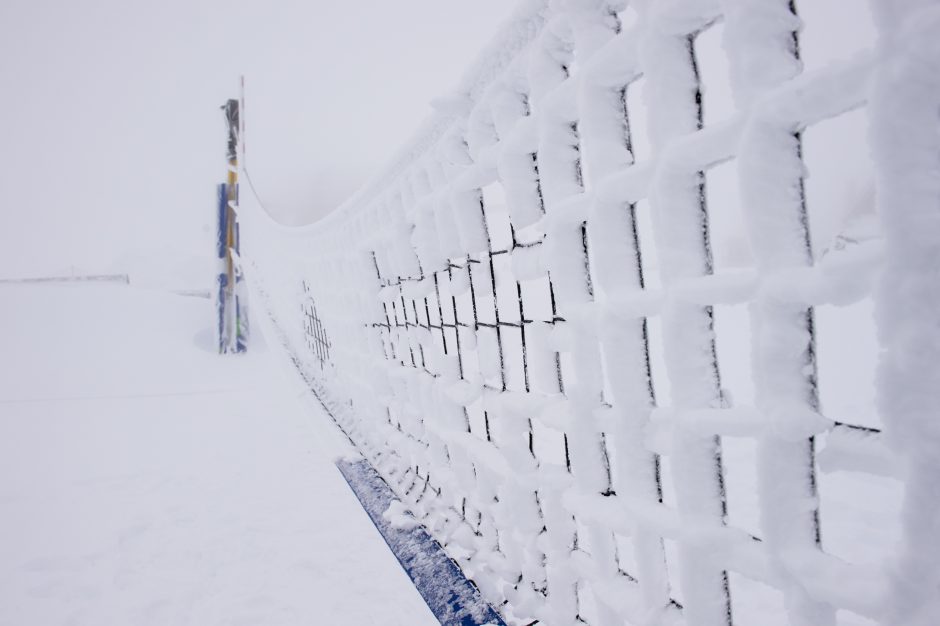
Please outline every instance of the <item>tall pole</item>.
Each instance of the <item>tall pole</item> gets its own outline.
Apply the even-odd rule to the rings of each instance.
[[[218,186],[218,251],[219,263],[218,318],[219,353],[244,352],[247,348],[247,312],[243,295],[240,287],[241,279],[234,260],[240,246],[236,208],[238,203],[238,160],[240,127],[240,104],[238,100],[230,99],[221,107],[224,112],[228,128],[227,157],[228,168],[226,182]]]

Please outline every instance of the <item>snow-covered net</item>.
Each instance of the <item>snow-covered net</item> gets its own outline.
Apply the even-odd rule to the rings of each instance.
[[[327,218],[309,228],[280,228],[242,201],[249,274],[295,362],[341,427],[509,622],[521,624],[797,624],[933,623],[938,614],[938,456],[938,282],[933,267],[940,252],[940,61],[938,15],[931,1],[872,2],[878,42],[805,72],[797,7],[789,0],[562,0],[524,2],[462,82],[388,170]],[[871,152],[875,163],[845,207],[830,177]],[[868,10],[841,8],[847,29]]]

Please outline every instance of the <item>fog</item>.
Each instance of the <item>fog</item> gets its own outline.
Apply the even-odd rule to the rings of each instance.
[[[513,7],[505,1],[445,2],[431,0],[334,2],[117,1],[5,0],[0,6],[0,190],[0,278],[69,271],[118,271],[127,256],[200,254],[211,251],[215,184],[225,177],[225,127],[219,105],[238,94],[239,75],[246,78],[246,143],[252,178],[267,207],[283,222],[300,223],[318,218],[340,203],[396,152],[430,111],[429,100],[447,92]]]

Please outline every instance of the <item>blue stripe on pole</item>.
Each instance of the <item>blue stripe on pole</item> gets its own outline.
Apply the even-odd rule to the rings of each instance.
[[[242,278],[239,274],[236,278],[236,292],[235,296],[236,318],[236,353],[247,352],[247,343],[249,331],[247,311],[243,305],[243,299],[245,295],[242,283]]]
[[[394,498],[393,492],[365,459],[356,461],[340,460],[335,463],[358,499],[435,616],[443,626],[506,626],[504,621],[482,597],[477,589],[464,575],[458,566],[445,552],[441,545],[420,525],[407,529],[394,528],[382,515]]]
[[[224,322],[225,318],[225,291],[228,281],[227,273],[222,273],[218,274],[218,296],[216,304],[217,308],[219,352],[223,353],[226,347]]]
[[[226,255],[227,206],[227,185],[221,182],[217,187],[218,200],[217,229],[217,255],[219,259],[224,259]]]

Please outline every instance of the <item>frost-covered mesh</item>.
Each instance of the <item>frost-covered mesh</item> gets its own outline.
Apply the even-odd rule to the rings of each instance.
[[[326,219],[306,229],[285,229],[244,207],[249,274],[292,357],[339,424],[508,621],[519,624],[798,624],[932,623],[938,615],[938,509],[937,296],[940,67],[938,19],[931,2],[872,2],[879,38],[858,50],[840,50],[837,29],[814,36],[833,39],[839,60],[802,58],[801,36],[815,32],[790,0],[570,1],[524,3],[461,84],[386,172]],[[862,181],[837,181],[838,173],[874,153],[874,164]],[[846,4],[837,11],[849,30],[864,13]]]

